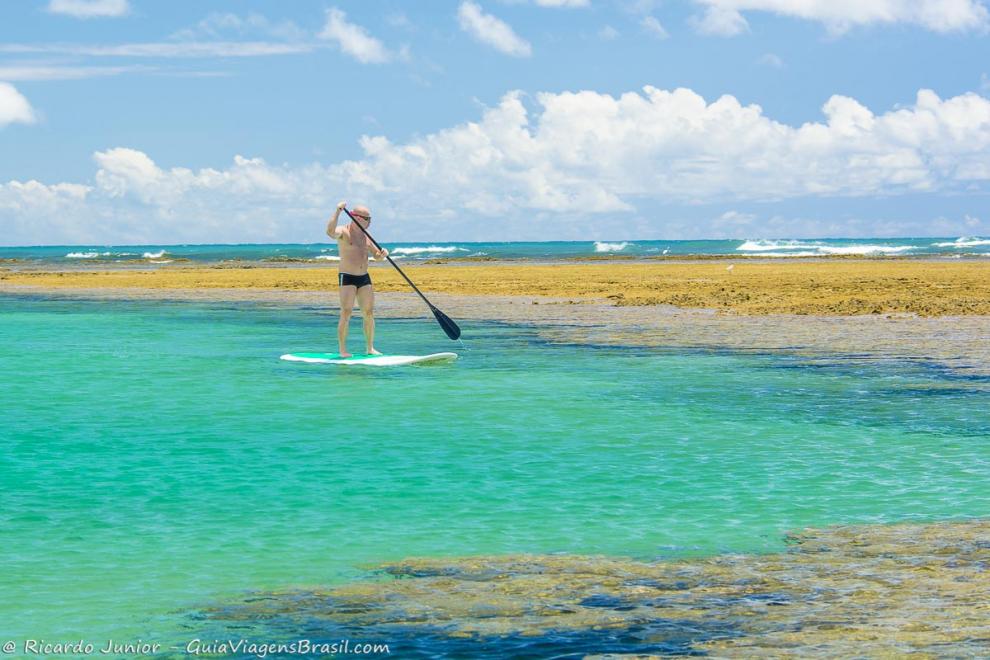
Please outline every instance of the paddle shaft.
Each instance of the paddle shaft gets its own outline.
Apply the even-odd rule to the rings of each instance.
[[[386,258],[389,262],[431,309],[436,309],[435,307],[416,286],[408,277],[391,257],[390,255],[386,255]],[[350,219],[353,225],[357,226],[380,252],[383,250],[379,243],[368,233],[366,229],[359,224],[351,213],[346,207],[341,207]]]

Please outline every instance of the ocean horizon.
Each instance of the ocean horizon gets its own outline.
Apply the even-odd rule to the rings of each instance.
[[[644,258],[717,256],[762,257],[897,256],[990,257],[990,238],[975,236],[957,237],[833,238],[801,239],[789,238],[761,239],[555,241],[486,242],[450,241],[382,242],[394,259],[407,261],[446,260],[503,260],[548,261],[608,257]],[[326,242],[313,243],[173,244],[11,246],[0,248],[0,263],[29,265],[142,263],[161,264],[180,262],[206,263],[229,261],[288,262],[332,262],[338,260],[336,245]]]

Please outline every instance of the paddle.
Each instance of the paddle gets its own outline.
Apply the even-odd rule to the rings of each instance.
[[[461,331],[457,324],[429,301],[425,296],[408,277],[389,255],[385,256],[391,265],[392,265],[428,306],[434,315],[437,321],[447,336],[452,340],[456,340],[460,337]],[[359,228],[379,251],[383,249],[371,235],[356,221],[354,217],[346,207],[341,207],[351,220],[353,225]]]

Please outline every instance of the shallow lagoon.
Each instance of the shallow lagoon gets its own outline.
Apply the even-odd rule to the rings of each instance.
[[[248,591],[334,584],[360,579],[367,565],[404,558],[516,553],[580,553],[654,558],[781,550],[786,532],[801,526],[957,518],[990,515],[987,381],[921,362],[675,350],[548,344],[529,328],[489,323],[464,323],[466,348],[450,344],[435,325],[423,319],[379,321],[380,348],[393,352],[459,351],[463,358],[455,365],[374,371],[279,362],[279,353],[331,348],[335,319],[316,310],[245,305],[0,298],[0,524],[4,633],[13,638],[178,638],[188,633],[188,609]]]

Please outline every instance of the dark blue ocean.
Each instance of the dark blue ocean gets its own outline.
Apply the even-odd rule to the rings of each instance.
[[[923,238],[707,240],[693,240],[514,242],[450,242],[384,243],[396,260],[417,261],[435,259],[472,261],[477,259],[552,261],[614,256],[641,258],[714,255],[776,257],[798,256],[805,257],[841,255],[892,256],[990,256],[990,237],[928,237]],[[184,262],[209,263],[242,261],[280,263],[336,261],[336,246],[329,243],[308,244],[285,244],[111,245],[0,247],[0,263],[15,265],[165,263]]]

